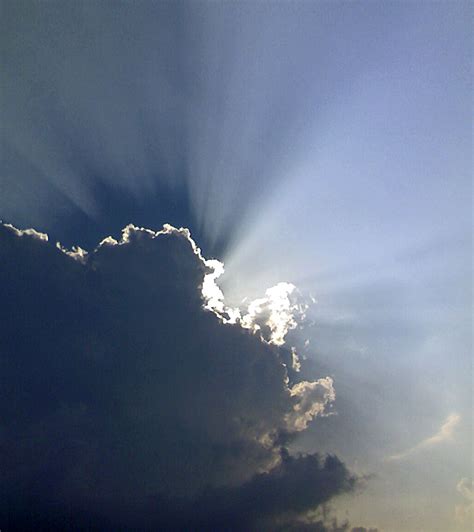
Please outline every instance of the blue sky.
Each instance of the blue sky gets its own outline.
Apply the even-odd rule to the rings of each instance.
[[[33,227],[68,245],[77,244],[89,248],[130,222],[157,229],[167,222],[188,227],[205,254],[222,260],[227,268],[220,285],[231,302],[261,295],[266,287],[287,280],[318,301],[308,309],[307,324],[294,334],[310,363],[334,376],[337,414],[321,420],[293,445],[297,448],[335,452],[360,473],[371,475],[365,492],[342,499],[336,508],[350,517],[388,531],[466,531],[470,524],[455,518],[455,505],[468,504],[456,487],[463,477],[472,478],[472,54],[471,5],[467,2],[360,2],[219,3],[11,2],[3,5],[2,65],[5,75],[1,97],[4,162],[0,179],[0,218],[21,228]],[[460,417],[449,435],[394,461],[386,459],[411,449],[436,434],[453,413]]]

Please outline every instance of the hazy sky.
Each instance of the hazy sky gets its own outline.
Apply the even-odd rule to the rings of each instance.
[[[290,333],[309,378],[333,377],[336,396],[333,415],[319,418],[289,444],[290,452],[334,452],[354,474],[367,475],[364,488],[331,502],[340,517],[388,532],[468,531],[472,523],[472,402],[472,29],[472,4],[459,1],[413,2],[43,2],[10,0],[2,3],[1,49],[3,78],[1,94],[2,166],[0,177],[0,219],[15,226],[47,232],[51,240],[92,250],[105,235],[117,235],[128,222],[157,230],[165,223],[187,227],[206,257],[223,260],[226,270],[220,285],[231,304],[260,296],[279,280],[295,283],[304,298],[315,297],[302,327]]]

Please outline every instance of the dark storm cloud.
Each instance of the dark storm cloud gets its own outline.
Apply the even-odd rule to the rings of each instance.
[[[101,528],[235,529],[271,529],[292,521],[336,495],[352,489],[355,480],[337,458],[312,455],[289,456],[284,445],[316,415],[321,413],[333,395],[331,379],[294,382],[296,374],[290,370],[291,351],[267,343],[238,324],[224,324],[212,311],[203,309],[202,283],[210,269],[186,231],[167,227],[159,233],[128,226],[118,242],[108,237],[91,254],[78,249],[69,252],[49,242],[46,235],[0,225],[0,316],[1,362],[2,522],[13,528],[64,528],[94,526]]]

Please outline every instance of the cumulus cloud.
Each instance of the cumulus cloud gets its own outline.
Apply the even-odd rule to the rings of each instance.
[[[166,226],[157,232],[128,225],[118,240],[108,236],[90,253],[77,247],[70,251],[48,242],[47,236],[32,230],[23,231],[0,224],[0,307],[2,386],[1,440],[2,444],[1,518],[10,528],[73,527],[71,523],[103,529],[124,526],[134,530],[161,527],[172,529],[246,529],[272,530],[295,519],[354,485],[355,480],[338,458],[313,455],[289,456],[284,445],[326,409],[335,396],[332,380],[327,376],[313,382],[303,380],[293,368],[295,352],[280,343],[293,324],[289,286],[281,286],[257,305],[265,310],[269,336],[249,324],[245,313],[230,312],[216,283],[221,267],[218,261],[205,260],[187,230]],[[255,318],[263,312],[246,312]]]
[[[454,413],[449,415],[435,434],[423,440],[411,448],[398,454],[393,455],[388,458],[388,461],[395,461],[404,459],[423,450],[431,448],[441,443],[451,440],[455,429],[458,425],[461,419],[461,415]]]

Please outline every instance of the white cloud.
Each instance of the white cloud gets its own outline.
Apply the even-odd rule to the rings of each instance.
[[[64,253],[74,259],[82,263],[85,263],[88,253],[88,252],[79,246],[73,246],[70,250],[61,245],[58,241],[55,246]]]
[[[288,331],[297,327],[297,319],[304,317],[306,306],[297,302],[296,297],[296,288],[292,283],[281,282],[276,285],[266,290],[264,297],[252,301],[248,306],[247,312],[242,319],[242,326],[254,330],[261,330],[266,327],[269,328],[268,341],[276,345],[283,345]]]
[[[10,224],[4,224],[4,226],[10,229],[16,236],[21,237],[25,235],[28,236],[32,237],[38,240],[42,240],[46,242],[48,241],[48,235],[44,233],[39,232],[34,229],[30,228],[22,230],[17,228]]]
[[[335,400],[335,392],[332,379],[329,376],[312,382],[305,381],[299,382],[290,388],[290,393],[297,401],[293,408],[293,412],[286,415],[286,420],[290,431],[301,431],[305,430],[314,417],[325,414],[325,411],[328,404]]]
[[[216,281],[224,272],[224,264],[214,259],[210,260],[203,259],[206,265],[211,271],[204,278],[202,294],[206,301],[206,308],[213,311],[226,323],[239,323],[243,328],[251,330],[255,333],[259,332],[263,340],[271,344],[279,346],[284,345],[286,336],[290,330],[294,329],[298,326],[298,322],[304,319],[307,305],[299,301],[298,294],[295,286],[291,283],[281,282],[267,289],[264,297],[253,300],[248,303],[245,310],[234,307],[230,307],[225,304],[225,298],[223,293]]]

